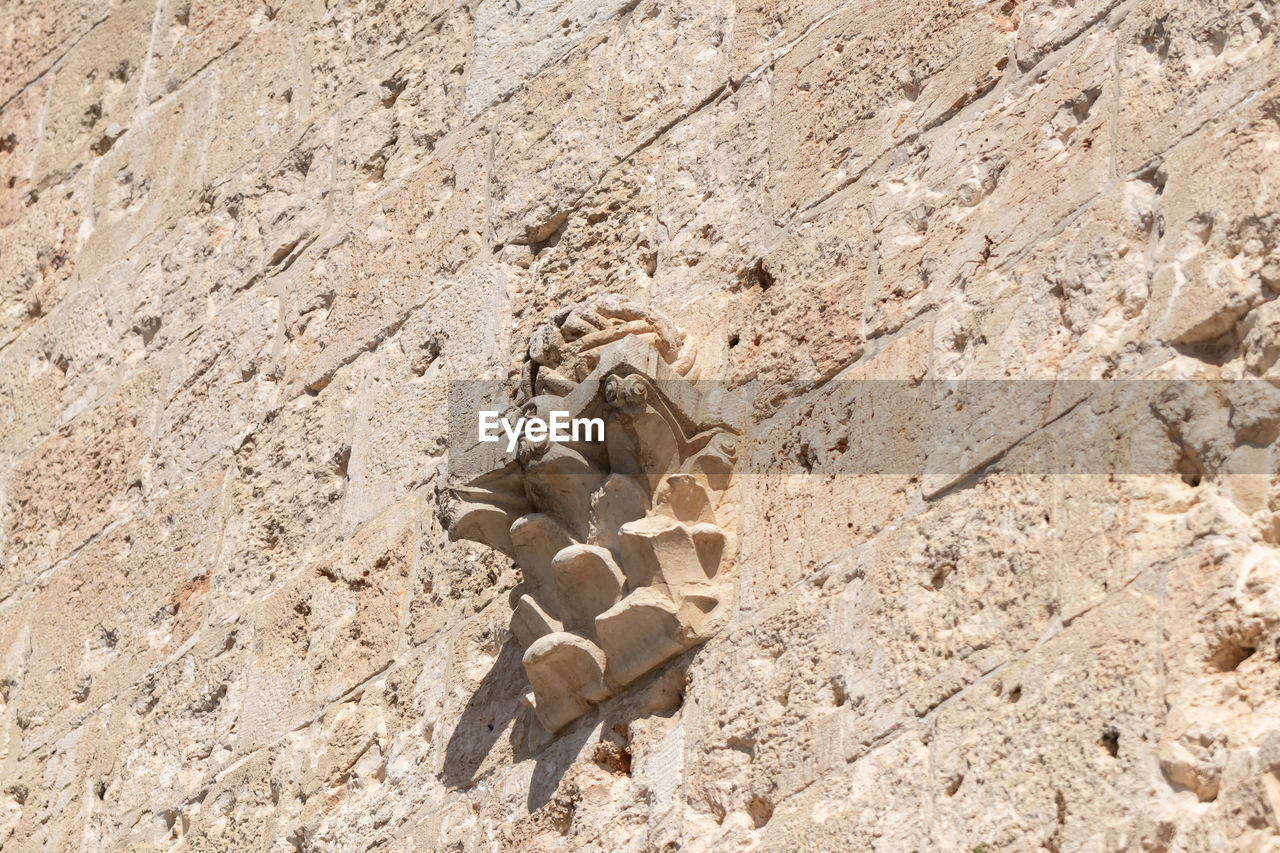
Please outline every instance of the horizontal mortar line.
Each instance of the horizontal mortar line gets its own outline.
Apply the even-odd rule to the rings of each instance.
[[[893,152],[911,141],[931,141],[937,138],[948,125],[965,122],[1012,94],[1019,85],[1061,63],[1059,54],[1093,31],[1091,26],[1064,44],[1063,48],[1048,54],[1025,72],[1017,70],[1016,62],[1012,64],[1010,73],[1005,75],[985,93],[957,109],[938,116],[930,123],[906,135],[876,154],[875,158],[856,174],[846,179],[802,208],[797,212],[806,213],[820,206],[835,196],[866,178],[877,165],[891,157]],[[939,71],[934,77],[940,76],[943,72]]]
[[[40,593],[45,584],[59,569],[64,567],[86,548],[99,541],[105,536],[118,527],[135,519],[131,510],[126,516],[111,519],[64,555],[39,572],[26,584],[20,585],[0,599],[0,605],[25,593],[36,595]]]
[[[197,629],[188,639],[166,657],[150,666],[137,680],[122,686],[92,708],[85,708],[81,714],[73,719],[69,727],[53,731],[42,733],[54,739],[36,741],[28,749],[18,754],[18,759],[23,760],[30,757],[41,749],[53,746],[57,738],[68,731],[74,731],[83,727],[91,716],[101,713],[106,707],[122,698],[129,692],[145,684],[149,678],[186,657],[196,645],[202,634],[202,629]],[[19,745],[23,745],[23,739],[19,738]]]
[[[465,123],[470,123],[500,106],[509,102],[514,96],[523,92],[530,83],[540,78],[543,74],[566,60],[588,40],[601,34],[608,27],[612,25],[639,6],[641,0],[631,0],[609,17],[604,19],[595,27],[586,31],[559,53],[553,56],[527,75],[520,78],[514,87],[477,107],[473,115],[466,116],[466,100],[464,88],[460,112]],[[475,37],[473,31],[465,76],[469,80],[475,57]]]
[[[604,179],[610,176],[616,166],[644,148],[659,140],[673,129],[688,119],[696,115],[716,101],[728,86],[724,84],[691,110],[671,121],[655,134],[646,142],[640,145],[623,158],[616,160],[609,168],[603,176],[582,193],[574,198],[567,207],[568,212],[574,212],[580,208],[582,203],[588,195],[604,185]],[[831,12],[813,24],[800,35],[779,51],[775,53],[771,59],[759,65],[743,78],[752,77],[758,74],[795,48],[806,37],[817,28],[850,6],[843,6]],[[375,198],[381,198],[393,192],[403,186],[407,180],[431,162],[432,158],[408,173],[401,179],[378,194]],[[158,225],[139,237],[138,244],[148,237],[167,229],[171,229],[176,222],[181,220],[189,211],[174,217],[168,221]],[[465,130],[474,131],[475,127],[483,123],[481,119],[490,113],[493,107],[489,107],[471,121],[456,129],[460,133]],[[359,357],[363,352],[372,350],[363,349],[353,355],[340,366],[344,366]],[[786,217],[782,222],[789,222],[803,210],[807,210],[818,203],[802,209],[797,209],[792,216]],[[205,67],[228,53],[241,42],[237,41],[233,46],[208,63]],[[200,331],[203,327],[198,327],[182,339],[187,340]],[[355,211],[348,222],[344,222],[342,227],[347,227],[356,220]],[[219,186],[230,181],[231,176],[214,185]],[[513,94],[521,90],[523,86],[513,90]],[[299,396],[299,394],[286,401],[291,402]],[[566,51],[566,55],[576,48],[576,46]],[[248,161],[236,168],[241,169]],[[96,402],[102,398],[101,396],[91,402]],[[261,281],[270,280],[270,275]],[[193,79],[197,75],[192,75],[188,80]],[[153,103],[159,103],[163,98]],[[262,283],[256,281],[254,285]],[[177,90],[171,94],[176,94]]]
[[[950,495],[967,489],[984,480],[994,466],[1030,439],[1037,436],[1058,421],[1075,411],[1082,403],[1095,401],[1101,394],[1106,393],[1106,389],[1101,389],[1088,396],[1078,399],[1058,414],[1029,430],[1014,441],[961,475],[943,488],[926,496],[926,502],[934,503]],[[1054,380],[1056,386],[1058,380]]]
[[[809,212],[863,179],[876,164],[890,156],[895,149],[913,139],[922,141],[936,139],[947,125],[968,121],[976,114],[984,112],[995,102],[999,101],[1011,94],[1017,96],[1016,90],[1035,78],[1060,65],[1070,51],[1099,30],[1099,25],[1107,21],[1112,15],[1108,12],[1095,17],[1071,38],[1061,41],[1048,48],[1048,52],[1034,65],[1024,71],[1019,71],[1014,61],[1011,74],[1003,76],[989,91],[953,112],[944,115],[883,151],[857,175],[846,180],[803,208],[800,212]],[[1127,0],[1126,4],[1130,9],[1142,0]],[[1109,23],[1118,24],[1123,17]]]
[[[1222,118],[1222,114],[1218,114],[1203,121],[1160,152],[1142,166],[1129,172],[1124,178],[1113,178],[1104,188],[1087,201],[1065,216],[1055,225],[1035,238],[1032,244],[1000,262],[996,268],[1005,268],[1025,257],[1041,243],[1064,230],[1068,225],[1091,207],[1100,199],[1113,190],[1117,181],[1134,179],[1140,174],[1150,168],[1153,161],[1165,157],[1175,149],[1200,132],[1206,126]],[[1034,431],[1024,436],[995,456],[980,465],[957,481],[930,497],[929,501],[934,501],[962,488],[971,486],[970,479],[974,482],[980,481],[989,467],[994,464],[1032,435]],[[37,576],[38,581],[48,578],[60,566],[64,564],[80,552],[86,546],[96,541],[114,527],[115,521],[107,525]],[[374,351],[378,345],[395,331],[384,330],[384,334],[372,348],[366,346],[352,356],[334,371],[357,359],[365,352]],[[86,412],[91,410],[112,393],[115,389],[108,389],[92,401],[90,406],[74,418],[59,425],[64,426],[72,423]],[[22,458],[36,450],[57,431],[46,432],[37,444],[21,452],[14,460],[15,464]],[[209,327],[205,324],[194,328],[175,343],[186,343]],[[1240,98],[1223,112],[1230,112],[1237,108],[1244,102],[1256,96],[1262,89],[1257,89]],[[7,601],[22,590],[14,590],[0,600],[0,604]],[[715,98],[718,94],[710,98],[688,115],[692,115],[703,108]],[[1078,405],[1078,402],[1052,420],[1056,420],[1068,414]],[[0,348],[0,352],[22,337],[21,332],[16,338]],[[803,392],[809,394],[820,388],[823,382]],[[305,389],[281,405],[284,405],[306,393]],[[393,324],[397,328],[407,320],[407,314],[399,320],[399,324]],[[154,233],[164,226],[160,226],[147,233]],[[407,312],[423,307],[419,305]],[[1036,430],[1049,425],[1047,422]],[[895,335],[904,331],[900,328]],[[723,86],[717,92],[723,92]],[[850,364],[856,364],[860,358]],[[33,585],[32,592],[37,591]]]
[[[726,69],[727,79],[722,83],[715,90],[682,116],[674,118],[662,126],[620,158],[617,162],[623,162],[659,140],[688,118],[697,114],[716,100],[727,90],[738,91],[742,83],[749,79],[754,79],[789,53],[814,31],[838,15],[855,6],[853,2],[845,2],[822,16],[789,42],[771,52],[770,58],[745,72],[737,82],[732,79],[732,67]],[[732,34],[726,53],[726,61],[731,61],[734,39]]]

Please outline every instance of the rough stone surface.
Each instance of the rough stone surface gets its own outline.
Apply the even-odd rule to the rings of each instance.
[[[9,850],[818,850],[1280,851],[1280,342],[1280,5],[1274,0],[675,0],[328,0],[10,0],[0,23],[0,849]],[[734,555],[717,630],[567,717],[553,736],[525,700],[531,688],[509,600],[523,569],[495,550],[447,536],[437,497],[451,456],[449,383],[482,378],[517,388],[530,337],[556,311],[608,291],[672,318],[699,347],[699,376],[725,382],[750,410],[735,474]]]

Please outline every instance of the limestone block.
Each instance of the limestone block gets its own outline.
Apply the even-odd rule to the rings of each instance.
[[[658,185],[657,218],[664,227],[659,235],[654,288],[661,293],[688,296],[691,278],[704,282],[743,277],[773,232],[771,200],[760,190],[766,180],[769,139],[766,119],[771,96],[771,83],[767,76],[744,83],[672,130],[664,142],[662,171]]]
[[[110,0],[93,0],[89,2],[68,2],[41,0],[20,0],[9,9],[10,24],[0,35],[0,56],[5,57],[0,64],[0,104],[11,105],[11,101],[40,75],[46,75],[49,68],[61,58],[70,47],[101,22],[118,5]]]
[[[585,195],[556,232],[545,244],[505,247],[502,258],[529,270],[529,281],[513,281],[511,309],[515,323],[507,363],[521,361],[529,336],[557,306],[580,301],[606,289],[635,298],[653,286],[658,266],[658,245],[661,230],[656,221],[657,184],[663,168],[662,145],[653,143],[617,164]],[[683,304],[692,288],[704,287],[683,274],[658,303],[664,305]]]
[[[149,405],[156,376],[145,372],[18,458],[8,476],[3,515],[6,570],[17,573],[14,583],[25,585],[46,569],[59,562],[138,503],[145,445],[151,429]]]
[[[121,263],[88,285],[79,286],[46,316],[40,318],[0,356],[0,373],[6,380],[0,393],[0,416],[8,425],[0,446],[17,453],[34,445],[87,409],[95,405],[121,383],[120,367],[130,360],[131,351],[139,342],[130,323],[133,271],[131,264]]]
[[[804,36],[774,67],[777,92],[770,115],[769,194],[778,212],[790,212],[814,203],[862,175],[881,154],[946,119],[994,87],[1004,75],[1012,33],[1006,19],[992,9],[959,2],[906,4],[893,9],[868,10],[858,6],[839,12]]]
[[[1275,121],[1267,104],[1280,95],[1280,88],[1274,87],[1224,121],[1213,123],[1168,152],[1154,179],[1159,185],[1160,230],[1152,254],[1150,324],[1157,337],[1172,344],[1211,349],[1215,341],[1233,329],[1250,310],[1271,298],[1270,270],[1280,259],[1280,242],[1276,240],[1274,181]]]
[[[84,239],[83,257],[92,258],[89,272],[101,270],[122,257],[159,226],[175,217],[175,211],[191,210],[205,185],[212,182],[207,149],[209,129],[217,126],[217,75],[207,71],[169,98],[164,99],[137,113],[128,131],[97,161],[92,189],[91,229]]]
[[[934,766],[934,844],[967,850],[984,843],[995,849],[1017,843],[1059,844],[1070,838],[1092,838],[1111,846],[1139,836],[1144,807],[1153,793],[1148,771],[1160,707],[1158,661],[1155,642],[1157,621],[1154,578],[1148,574],[1145,584],[1118,594],[1022,658],[991,674],[938,713],[935,746],[946,757]],[[979,735],[977,727],[999,733],[993,736]],[[1115,793],[1099,799],[1098,790]],[[1075,699],[1082,695],[1090,697],[1086,704]]]
[[[927,145],[922,154],[890,167],[884,176],[875,179],[872,202],[880,274],[867,319],[868,336],[892,331],[968,281],[977,270],[1017,253],[1049,233],[1103,190],[1110,175],[1110,103],[1115,94],[1111,64],[1112,40],[1107,33],[1093,33],[1072,46],[1059,64],[1036,78],[1024,78],[1003,92],[978,121],[959,116],[959,124]]]
[[[493,368],[506,354],[506,326],[501,322],[510,289],[518,285],[523,271],[502,264],[485,264],[451,279],[442,293],[427,306],[415,310],[379,351],[369,383],[360,390],[353,413],[351,458],[348,470],[350,484],[343,506],[344,528],[360,523],[433,477],[450,435],[449,417],[456,402],[450,399],[451,383],[494,381]]]
[[[918,491],[928,441],[929,401],[920,382],[927,374],[931,328],[927,324],[914,327],[870,357],[840,373],[819,391],[796,401],[758,426],[742,473],[742,519],[767,519],[768,524],[742,524],[743,563],[738,590],[738,608],[749,611],[783,594],[850,549],[873,538],[908,511]]]
[[[840,613],[829,598],[807,588],[802,595],[790,597],[765,618],[754,619],[714,639],[691,664],[683,717],[688,745],[682,794],[687,816],[758,828],[773,807],[828,774],[842,769],[850,756],[845,743],[851,731],[872,721],[851,722],[842,661]]]
[[[234,756],[229,746],[241,710],[244,693],[244,665],[250,640],[244,625],[230,625],[202,633],[184,655],[161,666],[107,707],[109,732],[101,746],[112,770],[101,782],[97,846],[164,846],[185,834],[200,811],[202,794],[215,784],[218,774],[233,764]]]
[[[33,594],[26,608],[26,644],[11,692],[24,753],[54,742],[97,708],[125,692],[181,649],[202,625],[210,576],[221,538],[221,526],[207,523],[219,501],[221,475],[214,473],[162,504],[146,506],[137,512],[138,529],[118,524],[73,554],[46,576],[28,582]]]
[[[615,157],[624,157],[654,138],[676,120],[690,114],[727,84],[733,21],[733,5],[723,0],[706,3],[675,3],[642,2],[620,19],[615,44],[608,99],[608,148]],[[663,56],[663,62],[654,62],[656,56]]]
[[[756,0],[736,4],[732,29],[731,62],[731,78],[736,83],[789,52],[804,35],[818,25],[842,11],[843,3],[794,3],[789,0]]]
[[[35,202],[40,194],[33,185],[35,159],[53,77],[48,74],[19,93],[0,110],[0,187],[6,191],[0,201],[0,227],[6,226],[22,216],[25,209]]]
[[[387,337],[413,310],[447,289],[451,278],[475,261],[483,244],[484,191],[487,169],[487,132],[475,128],[454,135],[440,145],[431,159],[399,185],[390,188],[362,213],[360,229],[335,233],[316,243],[296,285],[289,288],[284,314],[288,344],[285,381],[290,393],[324,387],[337,369]]]
[[[195,334],[175,347],[164,384],[157,390],[161,404],[151,456],[152,463],[142,481],[145,491],[160,490],[185,481],[208,461],[240,445],[274,406],[277,374],[273,353],[277,332],[279,298],[259,289],[249,291],[205,324]]]
[[[134,312],[132,327],[149,353],[159,353],[181,344],[202,326],[230,308],[249,287],[274,293],[277,288],[287,292],[297,272],[294,267],[311,247],[323,227],[323,212],[319,205],[332,177],[323,166],[328,147],[311,140],[317,147],[298,150],[298,160],[290,158],[230,177],[199,198],[197,215],[183,216],[169,226],[155,231],[129,254],[141,264],[130,292]]]
[[[905,722],[927,714],[995,668],[1032,648],[1052,627],[1056,608],[1053,587],[1058,552],[1051,525],[1044,521],[1040,501],[1051,499],[1052,479],[1012,475],[978,488],[978,493],[957,496],[859,548],[707,648],[691,668],[692,738],[699,750],[690,782],[695,791],[721,778],[746,777],[775,804],[864,754]],[[1004,565],[994,574],[987,549],[1001,552]]]
[[[177,90],[200,71],[259,32],[269,29],[281,9],[241,0],[161,0],[155,10],[155,30],[149,47],[147,80],[144,95],[146,103],[151,103]]]
[[[929,758],[930,746],[927,733],[917,730],[906,730],[843,771],[838,771],[814,784],[812,788],[771,808],[766,798],[758,799],[755,810],[745,813],[751,823],[741,822],[742,827],[759,827],[760,850],[777,851],[800,849],[906,849],[930,847],[932,822],[928,817],[935,794]]]
[[[242,41],[206,69],[217,92],[235,92],[234,98],[218,98],[215,124],[205,127],[200,152],[209,183],[260,161],[279,162],[296,148],[310,115],[312,17],[306,4],[282,3],[264,28],[249,30]],[[290,51],[280,51],[282,42],[291,45]],[[253,109],[242,109],[242,104],[253,104]]]
[[[342,216],[365,204],[386,187],[415,172],[449,133],[463,125],[461,113],[465,78],[471,55],[473,15],[469,5],[438,4],[425,16],[415,4],[333,4],[316,32],[312,116],[336,123],[334,209]]]
[[[489,222],[492,242],[496,245],[538,243],[548,239],[560,227],[581,196],[599,181],[611,162],[595,154],[606,145],[606,92],[613,46],[605,36],[593,36],[585,40],[518,91],[498,109],[494,127]],[[482,60],[479,50],[472,66],[472,81],[481,72]]]
[[[401,506],[390,509],[330,552],[313,558],[285,585],[261,601],[255,612],[252,650],[246,672],[245,709],[236,734],[236,753],[252,752],[312,716],[348,690],[384,667],[398,650],[405,593],[415,554],[411,507]]]
[[[57,185],[34,192],[6,194],[19,208],[14,208],[15,220],[0,231],[0,258],[4,259],[8,273],[0,284],[0,342],[6,344],[39,317],[50,312],[67,294],[69,280],[76,269],[83,243],[83,224],[89,216],[89,183],[87,174],[78,174]]]
[[[102,754],[98,744],[108,736],[104,715],[98,713],[84,726],[66,733],[53,745],[33,753],[16,764],[12,783],[7,780],[0,802],[4,802],[7,814],[5,824],[0,824],[0,837],[6,845],[32,849],[66,847],[81,843],[91,843],[99,826],[93,816],[95,798],[94,787],[83,782],[110,771],[110,757]],[[72,821],[65,820],[65,816],[74,816]]]
[[[801,217],[770,245],[754,265],[742,270],[727,308],[726,353],[727,380],[735,384],[757,379],[755,406],[758,414],[766,415],[809,386],[832,376],[856,360],[865,350],[862,317],[870,284],[871,233],[866,192],[844,192],[823,203],[813,216]]]
[[[501,100],[575,48],[578,44],[600,32],[612,29],[614,18],[629,5],[619,0],[588,2],[584,0],[542,0],[516,5],[490,0],[483,0],[475,9],[475,51],[466,87],[465,108],[466,121],[470,121],[492,104]],[[577,83],[590,85],[590,80],[582,79]]]
[[[262,750],[249,756],[247,760],[231,767],[214,781],[184,827],[184,843],[196,850],[213,850],[252,846],[275,836],[273,815],[275,811],[277,786],[273,777],[276,766],[276,756],[272,750]]]
[[[55,70],[35,168],[36,182],[56,181],[83,162],[106,153],[136,121],[135,112],[144,69],[146,39],[139,34],[149,34],[154,4],[148,0],[125,0],[114,7],[101,24],[91,29],[59,62]]]
[[[1066,0],[1038,0],[1014,5],[1005,4],[1001,9],[1004,25],[1016,32],[1015,54],[1019,70],[1030,69],[1053,52],[1062,48],[1086,30],[1102,21],[1110,21],[1109,13],[1120,15],[1118,8],[1124,5],[1118,0],[1089,0],[1083,3]]]
[[[1005,264],[990,259],[985,266],[972,265],[964,288],[942,293],[940,306],[945,316],[935,327],[935,369],[938,379],[1095,379],[1130,376],[1140,369],[1140,341],[1144,340],[1149,292],[1146,251],[1159,220],[1157,191],[1148,181],[1137,178],[1123,182],[1090,204],[1057,232],[1039,241],[1026,255]]]
[[[226,514],[226,537],[222,559],[210,579],[210,619],[216,623],[233,620],[260,596],[285,584],[313,560],[333,549],[338,540],[342,496],[346,490],[350,448],[349,425],[356,387],[364,374],[365,364],[358,362],[339,372],[332,385],[313,398],[307,395],[280,406],[232,450]]]
[[[1100,393],[1054,424],[1063,474],[1059,479],[1055,520],[1063,554],[1058,585],[1063,619],[1072,619],[1133,582],[1144,571],[1195,547],[1193,533],[1184,524],[1170,523],[1194,506],[1197,491],[1178,473],[1183,451],[1152,412],[1154,382],[1135,382]]]
[[[1158,163],[1162,155],[1199,128],[1207,118],[1226,112],[1274,84],[1277,78],[1275,9],[1241,2],[1190,6],[1173,2],[1140,3],[1117,29],[1118,60],[1123,104],[1117,115],[1117,170],[1128,174]]]

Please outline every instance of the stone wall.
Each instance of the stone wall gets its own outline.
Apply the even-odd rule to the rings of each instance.
[[[1211,850],[1280,848],[1280,489],[1267,456],[1280,428],[1272,387],[1181,386],[1132,412],[1104,386],[1052,403],[1020,433],[995,431],[940,392],[922,418],[875,419],[861,380],[1280,379],[1280,5],[1274,0],[671,0],[424,0],[15,0],[0,23],[0,845],[6,850],[723,850]],[[527,688],[507,598],[519,575],[510,560],[475,543],[449,541],[437,519],[450,379],[517,381],[527,338],[554,310],[608,290],[664,311],[701,343],[705,373],[753,394],[758,471],[743,480],[732,619],[721,633],[552,738],[519,702]],[[946,430],[975,443],[937,472],[850,470],[850,458],[929,447]],[[1129,426],[1149,467],[1095,464],[1064,474],[1099,422]]]

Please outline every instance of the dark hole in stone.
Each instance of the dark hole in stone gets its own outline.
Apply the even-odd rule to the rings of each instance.
[[[1234,671],[1246,660],[1256,652],[1256,647],[1241,643],[1229,638],[1220,646],[1210,659],[1210,663],[1220,672],[1229,672]]]
[[[1101,745],[1105,748],[1111,757],[1117,757],[1119,748],[1119,731],[1113,728],[1109,728],[1103,731],[1100,740]]]

